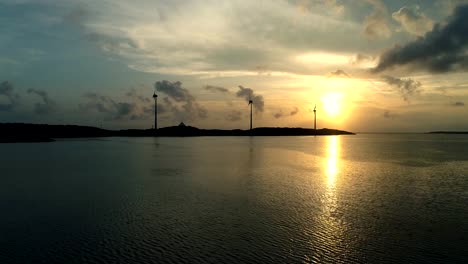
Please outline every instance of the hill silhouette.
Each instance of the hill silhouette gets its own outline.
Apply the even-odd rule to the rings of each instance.
[[[434,132],[429,132],[429,134],[468,134],[468,131],[432,131]]]
[[[328,135],[352,135],[353,133],[345,131],[325,128],[316,130],[312,129],[304,128],[272,127],[262,127],[251,130],[246,130],[236,129],[232,130],[210,129],[202,129],[182,124],[178,126],[163,127],[157,130],[151,129],[108,130],[89,126],[64,125],[31,124],[17,123],[0,123],[0,143],[17,142],[49,142],[59,138],[76,138],[99,137],[150,137],[154,136],[163,137],[182,137],[205,136],[281,136]]]

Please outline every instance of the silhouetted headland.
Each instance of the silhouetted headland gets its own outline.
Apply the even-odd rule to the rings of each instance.
[[[138,129],[116,130],[109,130],[86,126],[68,125],[25,124],[21,123],[0,123],[0,143],[27,142],[50,142],[60,138],[79,138],[102,137],[150,137],[154,136],[163,137],[183,137],[206,136],[283,136],[332,135],[353,135],[354,133],[340,130],[323,128],[317,130],[305,128],[269,127],[261,127],[250,130],[246,130],[236,129],[232,130],[210,129],[200,129],[195,127],[183,125],[166,127],[161,128],[156,131],[153,129]]]
[[[468,134],[468,131],[432,131],[434,132],[429,132],[429,134]]]

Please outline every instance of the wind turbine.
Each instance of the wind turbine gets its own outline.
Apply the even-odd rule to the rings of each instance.
[[[313,113],[314,111],[314,129],[316,132],[316,104],[314,107]]]
[[[250,98],[248,104],[249,106],[250,104],[250,132],[252,129],[252,112],[253,102]]]
[[[154,96],[152,96],[155,102],[154,122],[154,130],[157,131],[157,97],[158,97],[155,93],[155,91],[153,95]]]

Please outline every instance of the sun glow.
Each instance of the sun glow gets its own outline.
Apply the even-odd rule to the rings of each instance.
[[[339,115],[341,111],[340,103],[342,96],[343,98],[342,94],[338,93],[330,93],[323,95],[321,98],[323,105],[323,109],[326,114],[330,117],[335,117]]]

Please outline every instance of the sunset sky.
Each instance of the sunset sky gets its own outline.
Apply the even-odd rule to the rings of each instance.
[[[89,125],[112,129],[151,128],[153,121],[153,92],[158,93],[159,127],[183,123],[202,128],[248,128],[249,98],[254,101],[254,127],[273,126],[313,127],[313,109],[316,104],[318,127],[336,128],[356,132],[422,132],[436,130],[468,130],[468,1],[444,0],[437,1],[325,0],[242,0],[230,1],[208,0],[63,0],[0,0],[0,122],[20,122]]]

